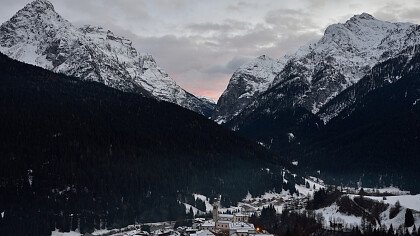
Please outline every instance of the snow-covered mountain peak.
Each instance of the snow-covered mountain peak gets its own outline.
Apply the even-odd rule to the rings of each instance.
[[[256,58],[261,60],[272,59],[270,58],[265,55],[262,55]]]
[[[265,55],[263,55],[256,58],[245,63],[236,70],[235,73],[245,73],[249,75],[253,76],[261,82],[265,83],[267,82],[271,82],[274,77],[269,75],[274,75],[273,70],[277,72],[278,74],[282,68],[284,63],[276,59],[274,59]]]
[[[348,20],[350,21],[365,20],[376,20],[376,18],[369,14],[365,12],[362,13],[358,15],[355,15]]]
[[[412,25],[408,23],[393,23],[379,20],[366,13],[354,16],[344,23],[335,24],[328,26],[322,38],[316,43],[301,49],[294,55],[290,57],[288,69],[280,73],[273,83],[276,85],[283,83],[288,83],[288,79],[292,75],[296,75],[307,80],[306,91],[302,91],[292,104],[302,106],[315,113],[325,104],[342,91],[360,80],[377,63],[388,58],[408,46],[407,42],[408,31]]]
[[[323,36],[318,42],[306,45],[300,48],[293,54],[286,56],[279,60],[260,57],[240,67],[233,75],[228,87],[220,99],[213,118],[217,121],[227,121],[241,113],[246,103],[246,115],[266,101],[276,107],[268,107],[264,110],[274,112],[279,109],[294,107],[302,107],[315,114],[322,107],[347,88],[356,83],[371,70],[374,65],[398,54],[401,50],[419,43],[420,30],[418,26],[408,23],[395,23],[379,20],[366,12],[352,17],[344,23],[339,23],[328,26],[325,31]],[[237,106],[242,108],[228,111],[224,107],[227,103],[231,107]],[[244,97],[248,98],[246,102],[239,99]],[[219,111],[224,111],[228,114],[223,114]],[[257,99],[256,95],[262,94]],[[231,105],[237,103],[241,105]]]
[[[49,1],[43,0],[37,0],[27,4],[27,5],[23,8],[16,13],[9,21],[4,23],[3,25],[9,25],[13,24],[15,26],[24,26],[27,28],[32,28],[32,31],[37,30],[42,30],[39,25],[41,24],[45,27],[49,28],[53,28],[57,29],[64,26],[65,28],[69,23],[58,14],[55,10],[53,5]]]
[[[271,58],[265,55],[263,55],[249,61],[238,68],[234,73],[229,83],[227,88],[222,95],[218,102],[218,106],[213,115],[213,119],[220,123],[223,123],[231,119],[235,114],[239,114],[252,100],[252,98],[258,96],[261,92],[266,91],[278,73],[283,69],[286,60],[279,60]]]
[[[380,44],[383,38],[387,36],[389,31],[399,27],[397,24],[378,20],[372,17],[359,17],[363,15],[354,16],[344,24],[339,23],[328,26],[321,40],[315,45],[319,52],[326,48],[334,48],[341,51],[349,51],[352,53],[357,53],[363,50],[372,49]],[[356,50],[351,51],[352,47]]]
[[[11,19],[0,26],[0,51],[12,58],[57,72],[87,80],[100,82],[108,86],[128,92],[134,92],[166,101],[172,102],[207,116],[211,113],[212,105],[183,90],[163,69],[159,67],[152,56],[139,53],[132,45],[130,40],[115,34],[109,30],[99,27],[89,25],[79,28],[74,26],[58,14],[50,2],[43,0],[36,0],[26,6],[15,14]]]
[[[39,13],[40,13],[47,10],[55,11],[52,3],[46,0],[35,0],[25,6],[22,10],[23,11],[30,11],[35,10]]]

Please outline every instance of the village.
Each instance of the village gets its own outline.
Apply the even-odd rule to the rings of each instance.
[[[192,221],[192,226],[183,226],[175,227],[176,222],[172,221],[146,224],[142,225],[133,225],[122,229],[106,231],[97,231],[87,236],[178,236],[213,236],[217,235],[230,236],[272,236],[265,230],[257,227],[248,221],[253,214],[259,216],[263,208],[271,205],[275,207],[277,212],[281,212],[283,209],[294,210],[304,209],[308,198],[300,196],[294,196],[287,193],[268,193],[264,195],[256,198],[246,198],[235,207],[221,208],[219,199],[216,199],[211,206],[207,200],[208,207],[212,206],[211,212],[212,218],[195,217]],[[147,232],[144,228],[148,228]]]
[[[212,219],[200,218],[194,218],[191,227],[183,226],[175,228],[175,222],[165,222],[145,224],[149,230],[147,232],[142,225],[134,225],[118,230],[102,231],[97,231],[92,234],[88,234],[87,236],[150,236],[213,236],[217,235],[226,236],[273,236],[264,230],[254,226],[254,224],[248,222],[251,215],[254,214],[260,214],[260,208],[254,207],[250,204],[241,204],[233,209],[229,209],[236,211],[233,213],[226,213],[226,208],[220,208],[220,203],[217,199],[212,206]],[[231,212],[228,209],[227,212]]]
[[[253,224],[252,221],[252,216],[256,216],[260,217],[264,208],[273,207],[278,215],[285,211],[303,214],[308,213],[307,206],[317,190],[329,188],[321,179],[310,177],[305,180],[305,184],[295,185],[297,192],[293,194],[284,190],[278,192],[274,191],[265,193],[259,196],[252,196],[249,193],[242,201],[238,202],[236,206],[222,207],[220,202],[221,196],[213,200],[201,194],[193,194],[193,199],[202,201],[205,206],[205,211],[200,210],[192,205],[184,203],[187,213],[192,213],[193,217],[188,219],[189,224],[185,225],[175,221],[158,222],[132,225],[120,229],[104,230],[98,230],[86,236],[208,236],[268,236],[272,235],[264,229]],[[389,204],[387,209],[381,216],[380,220],[388,227],[391,225],[396,226],[403,224],[405,209],[407,207],[414,209],[414,216],[416,223],[420,223],[420,210],[419,205],[420,195],[410,195],[410,192],[401,190],[395,187],[381,188],[357,188],[329,186],[340,191],[343,196],[347,196],[351,199],[357,198],[363,189],[365,198]],[[332,232],[339,231],[344,232],[348,232],[353,228],[357,226],[361,227],[362,218],[357,216],[340,212],[336,203],[332,205],[318,209],[312,212],[322,225],[325,230]],[[395,218],[391,219],[387,215],[388,210],[394,206],[396,201],[401,202],[402,207],[400,212]],[[53,232],[53,236],[67,236],[80,235],[75,232],[65,233]]]

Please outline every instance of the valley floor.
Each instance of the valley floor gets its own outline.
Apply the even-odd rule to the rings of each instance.
[[[394,187],[382,188],[375,189],[369,188],[364,188],[362,192],[358,189],[350,188],[339,188],[339,194],[337,198],[325,206],[316,209],[308,210],[308,202],[313,201],[314,195],[319,190],[337,188],[334,186],[328,186],[321,180],[314,177],[305,178],[305,184],[295,186],[298,193],[290,194],[289,191],[274,192],[268,192],[260,196],[251,196],[249,193],[237,206],[223,207],[219,209],[219,214],[243,214],[249,216],[255,215],[259,216],[264,208],[268,208],[272,205],[279,215],[284,211],[295,212],[301,214],[314,215],[319,224],[320,222],[325,230],[348,232],[355,228],[363,229],[371,216],[372,227],[389,229],[391,227],[396,230],[407,229],[411,232],[413,227],[404,228],[405,216],[407,209],[411,209],[413,213],[415,227],[420,226],[420,194],[412,195],[408,192]],[[213,209],[208,197],[200,194],[193,194],[194,198],[203,201],[207,212],[198,209],[190,204],[184,203],[189,214],[192,209],[194,217],[192,227],[180,227],[174,229],[175,222],[161,222],[146,224],[150,227],[150,235],[194,235],[191,233],[206,233],[196,230],[202,230],[201,225],[211,221],[201,217],[205,215],[208,218]],[[109,235],[117,236],[122,235],[149,235],[148,233],[141,230],[141,225],[133,225],[122,229],[106,230],[99,230],[92,233],[92,235],[102,236]],[[53,231],[52,236],[70,236],[81,235],[77,232],[61,233],[57,231]],[[343,201],[348,199],[348,204]],[[360,214],[360,208],[364,213]],[[349,203],[350,209],[346,207]],[[381,209],[379,212],[374,209]]]

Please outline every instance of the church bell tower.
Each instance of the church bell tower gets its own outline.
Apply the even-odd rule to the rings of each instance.
[[[219,217],[218,213],[219,209],[219,199],[217,198],[215,198],[213,205],[213,221],[216,222],[218,221]]]

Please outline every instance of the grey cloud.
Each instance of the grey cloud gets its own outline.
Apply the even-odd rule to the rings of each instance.
[[[265,18],[266,22],[276,27],[276,29],[286,32],[306,31],[311,30],[318,29],[319,27],[313,20],[310,14],[301,10],[287,9],[277,9],[279,10],[270,11]]]
[[[388,3],[384,6],[378,9],[374,14],[374,16],[380,19],[392,21],[405,21],[415,23],[420,23],[420,6],[412,7],[407,7],[406,5],[399,3],[393,2],[395,3]]]
[[[253,59],[250,57],[235,57],[227,63],[226,68],[231,71],[231,72],[235,70],[242,65],[251,59]]]
[[[401,13],[401,18],[408,19],[408,20],[413,22],[418,23],[420,22],[420,7],[416,7],[418,8],[412,8],[403,10]]]
[[[240,11],[251,8],[254,8],[258,6],[258,4],[248,2],[244,1],[240,1],[234,4],[231,4],[227,6],[227,10],[232,11]]]
[[[136,1],[134,5],[132,0],[121,0],[117,1],[111,0],[91,1],[81,0],[74,0],[70,1],[62,0],[51,0],[60,14],[74,23],[79,24],[93,23],[101,26],[107,28],[111,25],[124,25],[125,28],[132,30],[136,30],[140,22],[147,22],[151,20],[151,17],[148,12],[143,0]]]
[[[242,65],[252,59],[252,57],[240,56],[235,56],[235,57],[228,62],[229,63],[215,65],[205,71],[209,73],[214,73],[231,74],[236,70]]]
[[[277,58],[295,51],[301,46],[314,41],[321,37],[322,31],[326,25],[319,25],[319,18],[323,18],[325,24],[329,22],[334,23],[338,19],[343,21],[360,12],[352,12],[352,7],[363,8],[365,1],[329,0],[307,0],[297,3],[293,0],[288,1],[250,0],[214,0],[213,4],[208,4],[194,0],[103,0],[99,1],[87,0],[49,0],[56,6],[56,10],[71,22],[79,24],[91,24],[108,28],[118,34],[131,39],[140,52],[151,53],[156,59],[159,65],[165,69],[181,86],[194,93],[204,94],[221,93],[226,86],[232,72],[249,59],[264,54]],[[381,0],[372,0],[368,2],[376,5],[372,14],[380,19],[411,21],[415,23],[420,23],[420,6],[406,5],[404,0],[385,3]],[[5,20],[31,0],[0,0],[0,4],[7,7],[0,8],[0,19]],[[198,14],[188,14],[192,11],[207,11],[215,10],[205,8],[211,5],[222,17],[226,16],[226,20],[222,21],[214,17],[205,18]],[[324,12],[332,3],[346,6],[341,9],[350,9],[339,13]],[[249,16],[258,18],[248,19]]]
[[[320,37],[319,32],[311,31],[315,24],[306,18],[302,20],[298,11],[287,10],[283,11],[279,10],[267,12],[266,22],[254,24],[236,21],[227,21],[222,24],[207,22],[199,24],[190,24],[186,26],[193,34],[189,36],[178,37],[173,35],[168,35],[160,37],[145,37],[133,34],[129,36],[140,51],[153,54],[160,65],[182,86],[192,92],[209,91],[217,89],[219,94],[225,87],[232,73],[240,66],[248,60],[263,54],[278,58],[286,53],[292,53],[299,47]],[[202,32],[214,31],[219,33],[211,36],[203,36]],[[243,30],[239,33],[234,35],[223,33],[239,29]],[[123,34],[128,35],[130,31],[119,30]],[[287,24],[282,24],[287,20]]]
[[[201,33],[205,32],[214,31],[221,33],[224,33],[230,31],[238,31],[245,30],[250,28],[250,23],[242,21],[230,20],[232,19],[228,19],[221,23],[214,23],[210,22],[202,23],[195,23],[187,25],[185,28],[193,31],[197,33]]]

